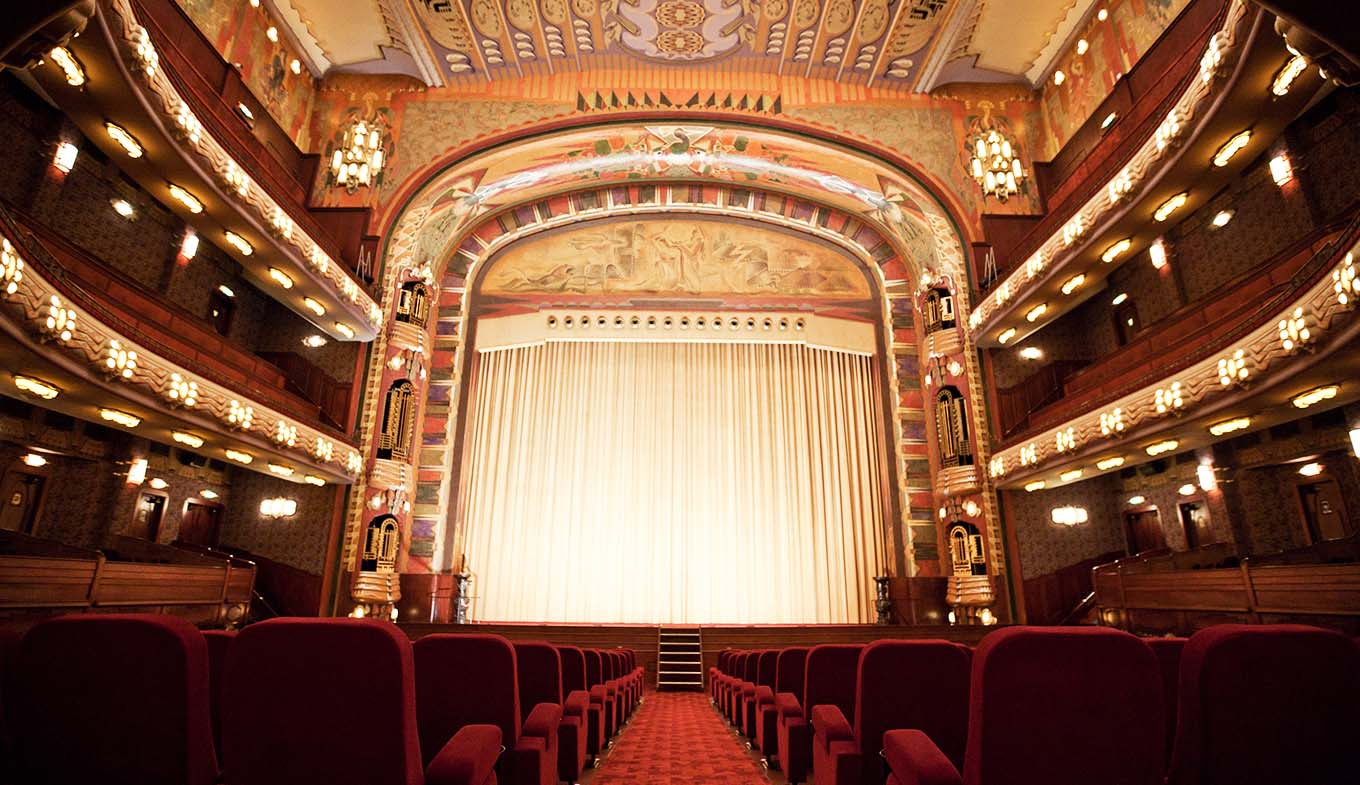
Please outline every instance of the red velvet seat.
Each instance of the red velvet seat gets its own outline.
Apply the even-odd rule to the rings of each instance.
[[[497,767],[498,779],[506,785],[555,785],[558,762],[557,735],[562,714],[561,705],[546,703],[535,705],[521,724],[515,648],[502,636],[471,634],[438,634],[422,637],[413,644],[416,673],[417,716],[422,746],[435,745],[468,725],[487,724],[498,726],[506,749]]]
[[[612,708],[604,678],[603,659],[598,649],[584,649],[590,705],[590,711],[597,713],[602,718],[598,730],[593,727],[588,729],[588,750],[591,755],[599,755],[607,745],[613,731]]]
[[[516,642],[514,646],[516,655],[520,705],[522,718],[527,722],[529,713],[528,707],[543,704],[559,705],[562,717],[557,730],[557,765],[559,778],[571,782],[578,781],[587,761],[585,714],[589,702],[588,693],[579,690],[568,698],[563,689],[563,663],[558,649],[548,642]]]
[[[412,645],[392,624],[370,620],[281,618],[254,624],[240,632],[230,646],[224,673],[223,740],[226,764],[224,780],[232,785],[296,785],[321,782],[336,785],[496,785],[494,769],[502,740],[500,729],[492,725],[470,725],[429,742],[428,765],[422,774],[421,742],[417,730],[415,676]]]
[[[1106,628],[1040,628],[1014,627],[989,633],[976,650],[971,671],[969,725],[962,777],[947,756],[920,730],[891,730],[884,735],[884,753],[893,775],[888,783],[923,785],[1128,785],[1161,785],[1163,762],[1163,715],[1160,668],[1149,646],[1130,634]]]
[[[754,651],[742,651],[736,656],[733,671],[727,680],[723,709],[724,717],[735,725],[741,698],[742,685],[747,679],[748,670],[755,668],[753,661],[759,654]]]
[[[738,715],[738,727],[743,736],[754,742],[756,714],[759,690],[762,686],[768,688],[773,686],[776,665],[779,649],[767,649],[760,651],[754,662],[754,674],[750,681],[743,685],[741,706]]]
[[[722,650],[717,656],[715,666],[708,668],[708,673],[709,681],[708,685],[711,701],[717,706],[718,700],[719,679],[726,673],[727,664],[733,654],[732,650]]]
[[[729,653],[726,666],[718,678],[717,706],[721,714],[726,718],[729,713],[729,704],[732,688],[738,680],[738,676],[742,671],[746,650],[737,650]]]
[[[29,785],[98,783],[102,785],[209,785],[219,776],[209,715],[208,652],[201,634],[190,623],[175,617],[159,615],[90,615],[63,616],[37,624],[23,637],[15,661],[6,710],[14,737],[19,782]]]
[[[1254,785],[1279,782],[1294,785],[1337,785],[1360,782],[1360,748],[1355,735],[1360,726],[1360,651],[1350,639],[1329,630],[1302,626],[1217,625],[1198,632],[1185,644],[1180,663],[1178,728],[1168,782],[1173,785]]]
[[[6,700],[14,688],[11,684],[14,680],[14,666],[22,636],[15,627],[0,624],[0,783],[10,783],[18,773],[14,770],[16,753],[14,749],[11,729],[6,723]]]
[[[746,703],[754,701],[755,683],[761,650],[748,652],[743,661],[742,670],[738,677],[729,706],[729,714],[728,718],[740,733],[743,726],[743,714]]]
[[[962,767],[968,721],[968,702],[971,656],[969,649],[944,640],[884,640],[867,645],[860,656],[857,670],[854,725],[835,704],[824,704],[812,709],[814,781],[819,785],[882,785],[888,774],[881,754],[885,732],[896,729],[914,729],[924,732],[954,765]]]
[[[563,726],[571,725],[577,709],[581,709],[579,750],[574,748],[559,735],[559,775],[573,783],[599,749],[590,748],[590,739],[601,737],[603,726],[603,717],[601,708],[590,704],[584,652],[579,647],[560,645],[557,649],[561,660],[563,677],[563,690],[567,700],[564,706]],[[571,770],[577,771],[577,777],[567,776]],[[573,755],[581,756],[579,761],[571,761]]]
[[[845,716],[853,716],[855,709],[855,679],[859,656],[864,647],[860,644],[827,644],[813,647],[806,657],[803,701],[790,693],[776,694],[776,709],[779,715],[778,744],[780,762],[789,783],[798,783],[805,780],[811,768],[812,722],[813,712],[821,705],[835,705]]]
[[[618,668],[617,661],[607,650],[593,650],[598,655],[600,662],[600,669],[601,686],[603,690],[603,704],[606,712],[605,716],[606,736],[611,739],[616,735],[622,723],[622,699],[617,673]]]
[[[774,684],[769,688],[757,689],[757,715],[755,744],[771,766],[778,766],[778,715],[775,698],[780,692],[792,695],[796,701],[801,702],[804,683],[804,665],[809,648],[805,647],[790,647],[780,651],[776,659],[776,672]]]
[[[221,700],[225,665],[230,646],[236,637],[237,632],[220,630],[207,630],[202,633],[207,647],[209,671],[209,703],[213,737],[220,765],[225,766],[222,751],[221,722],[222,708]]]
[[[1187,638],[1150,638],[1146,640],[1157,658],[1160,666],[1162,676],[1166,762],[1170,761],[1176,730],[1176,720],[1178,708],[1178,688],[1180,659]]]

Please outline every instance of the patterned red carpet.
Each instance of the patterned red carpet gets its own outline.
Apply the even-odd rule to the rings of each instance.
[[[711,706],[706,693],[688,692],[649,693],[631,721],[618,737],[612,750],[586,780],[587,785],[771,785],[761,765]]]

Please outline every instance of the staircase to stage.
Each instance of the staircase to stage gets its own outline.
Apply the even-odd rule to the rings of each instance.
[[[702,634],[700,627],[661,627],[658,632],[657,690],[703,690]]]

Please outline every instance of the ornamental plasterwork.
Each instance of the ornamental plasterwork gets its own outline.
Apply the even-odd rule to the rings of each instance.
[[[1315,339],[1356,306],[1353,282],[1355,254],[1360,251],[1358,242],[1333,269],[1297,300],[1283,308],[1275,319],[1267,320],[1246,337],[1190,367],[1148,385],[1113,402],[1100,405],[1101,412],[1090,411],[997,454],[991,466],[993,476],[1001,477],[1020,469],[1029,471],[1070,450],[1121,437],[1124,431],[1193,411],[1195,406],[1236,386],[1219,370],[1224,360],[1241,364],[1258,383],[1270,370],[1277,370],[1300,352],[1280,331],[1279,322],[1305,317]],[[1069,449],[1058,450],[1059,443],[1072,445]]]
[[[0,300],[20,308],[23,326],[32,334],[78,356],[93,372],[103,374],[119,383],[140,387],[165,402],[165,406],[203,411],[215,418],[222,426],[268,439],[286,453],[331,466],[337,473],[354,477],[356,452],[351,448],[336,451],[333,437],[293,421],[257,401],[201,377],[159,355],[154,349],[131,341],[70,302],[32,266],[24,263],[11,239],[0,235]]]
[[[1246,0],[1234,0],[1226,15],[1223,26],[1211,39],[1201,63],[1200,77],[1192,80],[1151,138],[1146,141],[1123,167],[1034,252],[1040,263],[1018,266],[992,292],[982,299],[969,317],[969,326],[974,332],[988,330],[1003,306],[1012,298],[1021,297],[1036,283],[1045,268],[1065,261],[1082,246],[1081,240],[1091,235],[1091,229],[1121,212],[1130,200],[1141,194],[1143,185],[1149,181],[1157,166],[1172,156],[1188,123],[1212,103],[1215,83],[1227,73],[1227,65],[1240,49],[1238,37],[1249,9]]]
[[[384,316],[381,309],[311,236],[296,226],[285,209],[249,178],[221,144],[203,127],[162,68],[158,67],[158,57],[145,29],[139,24],[128,0],[109,0],[109,9],[120,24],[125,57],[131,70],[140,74],[149,92],[143,94],[152,99],[167,127],[175,130],[183,144],[203,159],[208,169],[215,173],[223,190],[236,195],[241,204],[249,207],[280,243],[280,247],[289,247],[297,254],[296,261],[305,268],[310,267],[320,279],[329,283],[343,299],[359,307],[373,326],[380,325]]]

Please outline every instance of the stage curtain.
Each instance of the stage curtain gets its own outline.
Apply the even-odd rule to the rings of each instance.
[[[883,570],[885,476],[880,397],[873,357],[792,344],[556,342],[483,352],[478,359],[459,487],[463,549],[474,581],[472,617],[480,621],[663,623],[862,623],[874,619],[872,578]]]

